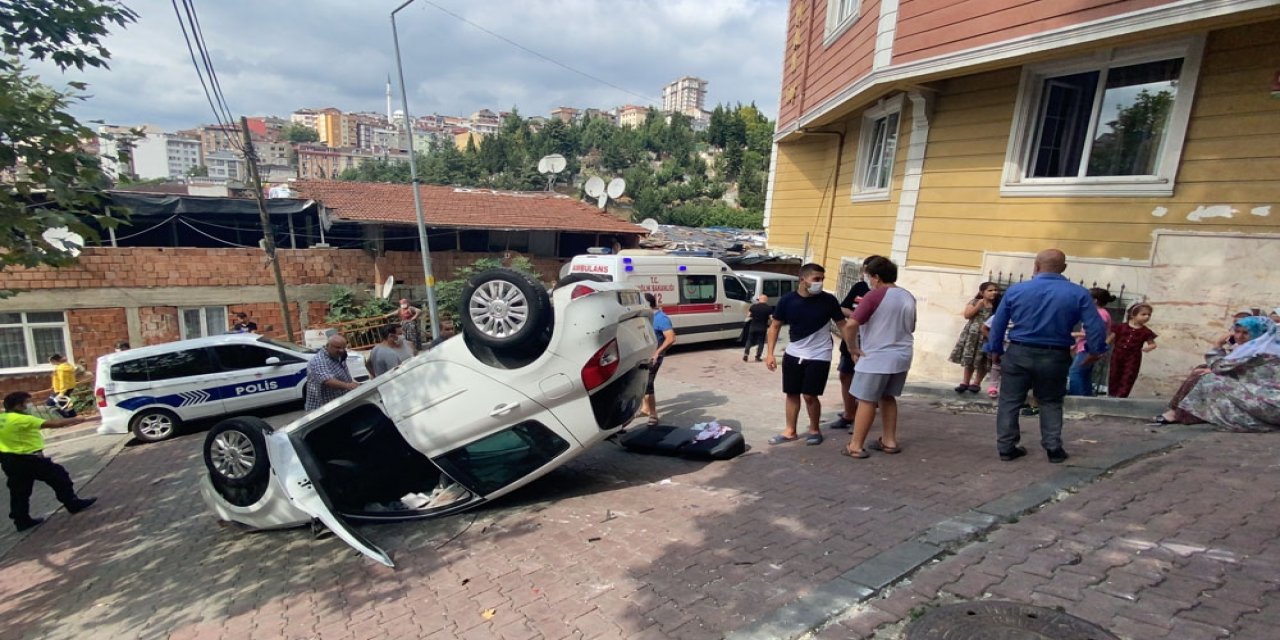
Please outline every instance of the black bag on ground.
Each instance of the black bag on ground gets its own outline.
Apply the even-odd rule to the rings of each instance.
[[[695,438],[701,431],[689,428],[658,425],[645,427],[636,431],[628,431],[620,436],[619,443],[626,449],[634,452],[708,460],[727,460],[742,454],[746,448],[745,440],[739,431],[731,431],[716,438],[699,441]]]

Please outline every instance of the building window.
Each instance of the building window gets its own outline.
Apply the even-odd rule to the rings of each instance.
[[[180,326],[180,334],[182,339],[196,338],[224,334],[228,332],[227,312],[225,307],[210,307],[184,308],[179,310]]]
[[[1188,120],[1203,47],[1203,36],[1154,47],[1103,50],[1091,57],[1025,69],[1006,163],[1002,192],[1006,195],[1088,195],[1171,196]]]
[[[827,8],[824,41],[824,46],[828,46],[856,22],[860,12],[860,0],[827,0]]]
[[[64,312],[0,312],[0,370],[46,366],[51,355],[58,354],[71,358],[66,318]]]
[[[903,99],[901,93],[893,98],[884,100],[863,114],[853,186],[852,200],[887,200],[889,197],[897,148]]]

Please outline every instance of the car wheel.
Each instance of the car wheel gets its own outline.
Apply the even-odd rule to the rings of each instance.
[[[213,483],[225,487],[244,487],[258,484],[269,474],[269,466],[264,433],[270,429],[269,425],[259,418],[246,416],[226,419],[213,426],[207,434],[203,450],[204,461]]]
[[[519,348],[541,336],[551,321],[550,299],[544,287],[524,274],[508,269],[491,269],[480,273],[469,279],[463,290],[459,316],[463,331],[469,339],[496,350]]]
[[[166,440],[175,435],[181,423],[180,419],[173,412],[163,409],[153,408],[144,410],[135,415],[131,422],[131,431],[137,440],[148,443]]]
[[[556,285],[557,289],[566,285],[584,281],[595,282],[610,282],[611,278],[605,275],[589,273],[572,273],[560,279]]]

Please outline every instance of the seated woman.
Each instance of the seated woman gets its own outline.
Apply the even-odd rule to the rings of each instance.
[[[1194,371],[1171,400],[1170,409],[1153,419],[1154,424],[1189,424],[1210,423],[1219,429],[1242,432],[1272,431],[1280,429],[1280,349],[1280,336],[1276,323],[1266,317],[1252,316],[1237,321],[1235,328],[1239,345],[1230,353],[1213,362],[1210,367]]]

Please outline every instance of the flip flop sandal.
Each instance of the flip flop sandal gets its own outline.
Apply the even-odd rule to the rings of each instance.
[[[880,451],[887,454],[897,454],[902,452],[901,447],[891,447],[885,446],[880,438],[867,444],[866,448],[871,450]]]
[[[980,390],[980,385],[971,384],[969,385],[968,386],[968,391],[975,394],[979,392]]]
[[[955,387],[954,391],[957,393],[962,393],[966,392],[969,388],[969,384],[960,384]]]
[[[1154,425],[1166,426],[1168,425],[1175,424],[1175,421],[1168,420],[1162,413],[1153,417],[1147,424]]]
[[[824,440],[823,434],[817,433],[819,434],[811,434],[807,435],[805,439],[806,445],[811,446],[820,445]]]
[[[870,457],[870,455],[867,451],[863,450],[856,453],[851,452],[846,448],[841,448],[840,454],[847,457],[858,459],[865,459]]]
[[[659,417],[649,417],[645,424],[648,426],[659,426]]]
[[[768,441],[768,445],[776,445],[799,440],[799,436],[788,437],[781,434],[778,434],[771,437]]]

